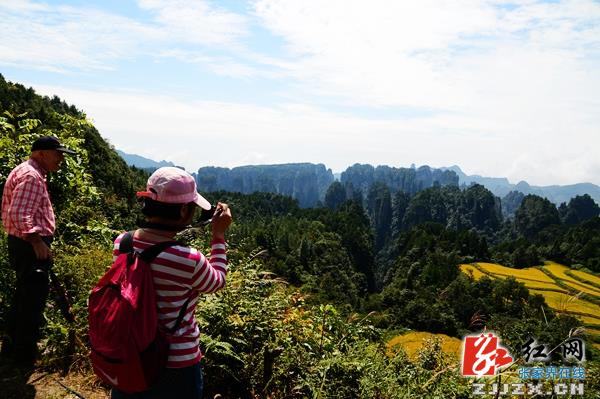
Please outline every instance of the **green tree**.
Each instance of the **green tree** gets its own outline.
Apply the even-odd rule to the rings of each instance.
[[[342,184],[338,181],[334,181],[329,187],[326,192],[324,201],[326,206],[330,209],[334,210],[340,206],[340,205],[346,201],[346,190]]]
[[[381,249],[390,235],[392,218],[391,195],[388,186],[381,182],[375,182],[369,189],[366,202],[367,202],[367,209],[374,229],[375,237],[375,250]]]
[[[448,214],[449,198],[445,195],[445,191],[441,187],[437,186],[422,191],[416,194],[411,200],[407,208],[403,219],[402,224],[406,229],[413,227],[426,222],[432,222],[446,225],[448,218]]]
[[[391,226],[392,236],[395,237],[402,231],[403,227],[402,223],[408,206],[410,201],[410,196],[406,192],[402,191],[398,191],[394,196],[392,203],[392,224]]]
[[[588,194],[584,194],[584,195],[573,197],[566,206],[563,207],[564,203],[561,206],[561,219],[564,224],[569,225],[575,225],[587,220],[598,217],[600,214],[600,208]]]
[[[462,204],[467,214],[466,218],[470,221],[470,226],[474,227],[479,230],[483,230],[488,229],[492,231],[497,229],[500,225],[502,216],[501,215],[500,203],[496,199],[492,193],[483,186],[478,184],[474,184],[464,191],[462,198]]]
[[[532,194],[525,196],[520,206],[515,214],[515,227],[518,233],[527,238],[532,238],[541,231],[549,226],[559,224],[560,220],[557,208],[547,199]]]

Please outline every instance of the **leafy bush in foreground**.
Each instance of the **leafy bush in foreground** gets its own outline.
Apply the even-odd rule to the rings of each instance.
[[[432,342],[416,361],[412,361],[402,352],[389,356],[380,332],[370,323],[370,316],[351,315],[347,317],[330,305],[309,305],[304,295],[262,269],[257,259],[232,265],[227,288],[216,295],[205,296],[199,305],[197,313],[202,333],[202,347],[205,355],[203,365],[206,376],[206,394],[208,398],[220,393],[225,397],[352,398],[364,397],[401,398],[443,397],[448,398],[469,397],[470,385],[458,372],[458,365],[442,353],[439,343]]]

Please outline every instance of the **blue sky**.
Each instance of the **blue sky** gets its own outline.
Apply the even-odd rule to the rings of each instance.
[[[585,182],[600,184],[600,17],[600,2],[591,0],[553,1],[415,1],[303,0],[207,1],[203,0],[71,1],[0,0],[0,72],[9,80],[32,86],[41,94],[57,95],[83,110],[107,140],[117,148],[158,160],[167,159],[192,170],[208,165],[232,167],[241,165],[298,162],[323,163],[337,173],[356,162],[404,167],[427,164],[436,167],[458,164],[468,174],[508,177],[513,183],[523,180],[540,185]]]

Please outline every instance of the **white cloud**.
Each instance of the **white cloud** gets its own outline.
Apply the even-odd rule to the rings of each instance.
[[[28,2],[0,3],[0,29],[3,33],[0,48],[0,64],[58,71],[105,69],[114,68],[115,59],[127,57],[134,52],[141,37],[148,38],[157,36],[157,32],[131,19],[94,9],[81,9],[68,6],[51,6]]]
[[[171,49],[157,53],[159,57],[171,58],[183,63],[198,64],[205,67],[216,75],[237,78],[251,78],[259,76],[272,76],[272,73],[245,63],[240,62],[233,58],[228,56],[215,56],[209,55],[204,52],[193,51],[182,49]]]
[[[288,2],[276,0],[259,0],[256,5],[257,14],[272,31],[283,38],[296,61],[291,67],[304,86],[318,92],[332,95],[365,105],[431,107],[456,110],[479,103],[481,99],[477,84],[485,79],[513,93],[522,91],[520,83],[536,76],[541,67],[551,71],[556,64],[532,65],[531,51],[545,58],[568,56],[577,58],[593,50],[598,51],[600,14],[600,5],[590,1],[540,5],[527,2],[513,11],[495,7],[492,2],[472,1],[441,2],[437,1],[403,2],[391,1],[314,1]],[[505,59],[507,70],[489,69],[489,63]]]
[[[156,20],[163,28],[164,33],[181,42],[190,42],[205,45],[218,45],[233,44],[237,38],[247,33],[247,22],[245,17],[211,5],[206,1],[168,0],[139,0],[138,4],[142,8],[156,13]]]
[[[386,107],[431,112],[433,116],[419,120],[419,127],[431,133],[437,142],[447,143],[449,133],[461,144],[446,146],[452,161],[483,175],[497,174],[517,178],[520,172],[513,167],[524,163],[509,159],[526,159],[528,165],[525,176],[539,184],[599,179],[571,157],[595,164],[593,153],[600,145],[600,74],[600,4],[591,0],[553,2],[521,1],[506,3],[497,1],[411,2],[383,1],[316,1],[288,2],[276,0],[258,0],[255,11],[268,28],[286,42],[292,63],[288,67],[306,93],[333,97],[344,103],[366,107]],[[432,150],[429,158],[433,163],[449,158]],[[415,135],[410,138],[426,146],[430,144]],[[470,148],[470,152],[461,151],[458,147]]]
[[[514,181],[524,179],[533,184],[572,183],[582,181],[600,182],[597,149],[600,145],[600,24],[600,3],[591,0],[537,1],[458,1],[308,0],[298,1],[256,0],[253,11],[243,15],[219,7],[217,2],[197,1],[138,0],[142,18],[128,17],[85,6],[78,8],[18,0],[0,3],[0,64],[61,71],[119,68],[120,59],[138,60],[145,55],[198,65],[199,80],[212,78],[210,74],[249,80],[255,88],[263,77],[271,79],[264,93],[256,92],[265,103],[284,96],[295,103],[269,107],[240,103],[234,98],[221,102],[193,100],[184,102],[175,91],[170,97],[111,88],[98,92],[46,87],[93,116],[102,134],[121,149],[160,159],[165,158],[192,168],[207,164],[233,166],[250,163],[323,162],[338,172],[354,162],[406,166],[413,163],[439,166],[458,164],[467,172],[490,176],[507,176]],[[270,39],[267,33],[254,37],[258,25],[280,38],[285,46],[283,53],[249,45],[257,37]],[[340,106],[359,110],[363,116],[381,111],[388,117],[377,120],[332,112]],[[173,80],[179,71],[170,65],[158,79]],[[203,99],[210,99],[210,93],[203,92]]]
[[[49,9],[49,5],[42,3],[35,3],[29,0],[11,0],[13,1],[0,3],[0,8],[16,11],[44,11]]]
[[[600,184],[600,180],[594,170],[600,167],[594,147],[576,148],[569,146],[567,138],[559,149],[548,145],[533,145],[526,141],[517,146],[492,132],[488,135],[481,135],[476,121],[443,115],[432,118],[390,119],[374,120],[325,112],[308,105],[298,104],[285,104],[275,107],[264,107],[246,104],[204,101],[189,102],[174,97],[153,95],[141,92],[107,91],[93,91],[34,85],[35,90],[47,95],[55,94],[85,110],[103,136],[119,149],[159,160],[166,159],[192,170],[205,165],[232,167],[249,164],[271,164],[293,162],[323,163],[335,171],[342,171],[355,162],[406,167],[412,163],[427,164],[436,167],[458,164],[467,172],[495,176],[507,176],[514,182],[525,179],[531,184],[565,184],[586,181]],[[457,133],[448,125],[465,125],[464,133]]]
[[[181,44],[209,47],[235,46],[235,39],[245,33],[245,17],[210,7],[207,2],[197,1],[193,3],[178,1],[146,1],[140,1],[140,5],[153,15],[153,20],[144,22],[89,6],[79,7],[46,4],[28,1],[0,2],[0,29],[2,36],[0,47],[0,64],[63,72],[82,70],[115,69],[120,61],[146,55],[166,54],[168,49]]]

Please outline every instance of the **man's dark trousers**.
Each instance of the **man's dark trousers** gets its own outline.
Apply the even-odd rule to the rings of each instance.
[[[52,264],[52,260],[37,260],[33,247],[30,243],[17,237],[8,235],[8,247],[9,261],[16,274],[15,292],[8,317],[7,330],[10,342],[3,342],[3,352],[9,354],[17,361],[24,363],[33,363],[37,355],[37,343],[40,337],[40,329],[43,324],[43,313],[49,291],[49,282],[48,271]],[[53,237],[42,237],[45,243],[50,246]]]

